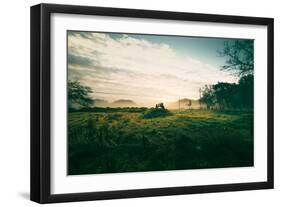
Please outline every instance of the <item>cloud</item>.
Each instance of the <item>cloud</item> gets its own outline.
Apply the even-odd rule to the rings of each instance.
[[[91,66],[92,64],[92,60],[89,58],[77,55],[74,55],[70,53],[68,55],[68,64],[82,66]]]
[[[178,54],[176,50],[170,45],[162,43],[156,43],[140,38],[132,37],[128,35],[123,35],[118,38],[114,38],[105,33],[78,32],[78,33],[73,32],[68,36],[69,64],[70,64],[69,73],[71,78],[78,78],[85,84],[93,88],[94,91],[101,91],[132,94],[138,94],[143,97],[133,99],[139,99],[135,101],[144,102],[149,102],[153,96],[157,99],[173,100],[178,97],[199,98],[199,88],[207,84],[213,84],[219,81],[230,82],[238,81],[235,77],[226,72],[220,70],[205,62],[200,61],[185,55]],[[113,97],[103,97],[108,99]]]

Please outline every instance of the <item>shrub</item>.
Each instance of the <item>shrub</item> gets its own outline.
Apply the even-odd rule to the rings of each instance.
[[[171,115],[171,112],[170,111],[166,109],[161,109],[151,108],[147,110],[143,113],[143,118],[147,118],[148,119],[150,118],[163,117]]]

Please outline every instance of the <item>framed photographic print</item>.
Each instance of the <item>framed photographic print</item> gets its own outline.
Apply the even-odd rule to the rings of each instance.
[[[187,13],[79,6],[46,4],[42,4],[31,7],[31,200],[44,203],[156,196],[247,190],[273,188],[273,19],[266,18]]]

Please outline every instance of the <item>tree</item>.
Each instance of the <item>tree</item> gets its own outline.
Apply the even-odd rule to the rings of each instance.
[[[254,76],[252,75],[248,75],[240,78],[238,86],[239,88],[239,94],[241,101],[241,106],[244,108],[253,108],[254,106]]]
[[[226,63],[222,67],[223,70],[230,70],[234,71],[241,77],[247,75],[251,75],[253,74],[254,66],[254,44],[253,40],[236,40],[234,41],[227,41],[225,42],[223,51],[219,52],[221,56],[226,57]]]
[[[214,106],[218,106],[220,110],[231,109],[253,109],[254,98],[254,94],[253,75],[248,75],[240,78],[238,84],[234,83],[219,82],[219,83],[212,85],[208,85],[203,88],[203,93],[200,102],[206,104],[208,109]]]
[[[69,81],[68,84],[68,108],[70,109],[84,107],[86,108],[91,106],[94,102],[92,98],[91,98],[89,94],[93,92],[92,91],[90,87],[81,85],[81,83],[80,82],[76,80],[77,81]]]
[[[237,105],[236,95],[238,91],[237,90],[237,84],[233,83],[230,83],[220,82],[214,85],[213,84],[214,96],[216,97],[216,101],[220,108],[220,109],[231,108],[235,108]]]
[[[202,90],[202,96],[199,101],[201,102],[199,103],[205,103],[207,107],[207,109],[209,109],[213,106],[215,105],[216,101],[216,100],[213,87],[212,85],[205,85],[205,86]]]
[[[208,108],[215,105],[222,109],[253,109],[254,97],[254,78],[253,74],[254,66],[254,53],[253,40],[237,40],[233,41],[226,41],[224,47],[223,51],[219,53],[226,58],[225,65],[221,66],[223,70],[228,70],[233,71],[241,77],[238,83],[228,83],[220,82],[216,84],[207,86],[203,90],[203,95],[200,101],[206,104]]]

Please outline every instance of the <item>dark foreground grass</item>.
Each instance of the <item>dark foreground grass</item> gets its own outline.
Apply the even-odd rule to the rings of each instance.
[[[152,117],[146,118],[145,112],[132,113],[128,112],[73,112],[69,113],[68,131],[68,171],[69,175],[86,174],[127,172],[171,170],[212,168],[235,167],[253,166],[253,112],[221,112],[201,110],[187,110],[185,111],[173,111],[167,116]]]

